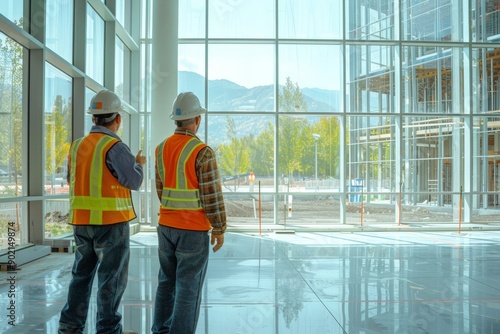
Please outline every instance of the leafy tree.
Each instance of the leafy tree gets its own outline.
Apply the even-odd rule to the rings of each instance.
[[[268,127],[256,137],[252,136],[247,139],[247,143],[249,143],[251,170],[253,170],[256,176],[269,177],[273,177],[274,165],[274,127],[270,121]]]
[[[305,148],[309,146],[307,144],[308,140],[303,141],[306,136],[307,121],[304,117],[284,116],[280,118],[278,137],[279,135],[279,145],[278,149],[279,159],[279,163],[278,170],[283,173],[291,177],[293,177],[294,172],[304,172],[303,158],[306,153]]]
[[[338,177],[340,169],[339,163],[340,163],[339,149],[340,145],[340,136],[339,117],[321,117],[319,121],[313,127],[314,133],[320,134],[320,138],[318,141],[318,173],[327,177]]]
[[[289,329],[292,322],[297,320],[304,307],[303,301],[305,297],[304,289],[304,285],[297,277],[296,269],[282,260],[278,260],[276,266],[280,273],[280,278],[277,279],[277,290],[279,301],[280,299],[279,307],[284,319],[286,327]],[[299,270],[304,270],[305,265],[300,265]]]
[[[313,134],[319,134],[318,127],[316,123],[309,123],[305,125],[305,126],[301,134],[301,139],[300,139],[303,144],[304,149],[301,158],[301,167],[302,165],[301,173],[304,175],[309,175],[314,176],[315,172],[315,163],[316,155],[315,146],[316,144],[314,139]],[[318,175],[321,175],[319,167],[320,163],[320,154],[321,150],[319,146],[318,147]],[[321,138],[318,142],[318,145],[321,143]]]
[[[284,116],[279,118],[279,129],[278,133],[279,143],[278,153],[279,159],[279,164],[278,169],[281,173],[285,173],[290,176],[293,176],[294,171],[301,171],[303,167],[302,164],[302,159],[304,152],[304,144],[303,139],[305,135],[305,130],[307,126],[307,122],[304,117],[288,116]],[[289,113],[298,111],[303,112],[307,111],[307,105],[304,99],[304,96],[297,83],[293,84],[289,76],[287,77],[285,85],[281,91],[279,97],[279,111]]]
[[[46,155],[46,168],[47,174],[55,174],[60,167],[62,167],[69,151],[70,145],[69,139],[68,122],[70,103],[66,104],[60,95],[57,95],[53,105],[52,111],[46,115],[46,129],[45,133]]]
[[[294,85],[289,76],[288,78],[287,76],[285,85],[282,89],[279,96],[279,112],[296,112],[298,111],[303,112],[307,112],[307,104],[304,99],[304,96],[300,89],[297,82]]]
[[[227,144],[221,144],[218,149],[220,153],[219,164],[224,174],[237,176],[248,172],[250,167],[249,151],[244,138],[238,138],[237,136],[235,123],[233,117],[228,117],[227,126],[228,137],[230,142]],[[236,190],[236,181],[234,186]]]
[[[0,41],[0,111],[1,115],[0,122],[0,163],[7,166],[12,176],[16,182],[22,168],[22,94],[23,72],[23,47],[10,38],[6,38],[4,41]],[[16,191],[17,196],[18,187],[15,187]]]

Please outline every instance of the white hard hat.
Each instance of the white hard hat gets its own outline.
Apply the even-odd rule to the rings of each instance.
[[[89,109],[88,109],[87,113],[93,115],[100,115],[107,114],[116,113],[124,111],[120,98],[114,93],[108,90],[101,90],[92,98]]]
[[[173,104],[172,111],[170,118],[173,120],[184,120],[193,118],[206,112],[206,109],[202,107],[198,98],[194,93],[190,92],[183,92],[178,95]]]

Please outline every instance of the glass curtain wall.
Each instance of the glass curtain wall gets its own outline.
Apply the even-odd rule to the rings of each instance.
[[[52,65],[47,62],[45,70],[45,97],[44,120],[44,151],[45,153],[43,170],[44,172],[44,193],[47,197],[45,204],[45,237],[49,238],[72,233],[72,227],[67,222],[69,208],[67,195],[69,194],[69,188],[67,180],[67,158],[71,143],[72,134],[71,130],[72,112],[72,81],[71,77],[63,73]],[[63,194],[67,196],[56,196]]]
[[[127,112],[123,115],[125,120],[121,138],[134,152],[138,151],[140,137],[134,129],[145,126],[137,118],[138,99],[131,97],[132,87],[138,87],[139,74],[139,17],[135,18],[130,13],[139,11],[139,3],[130,0],[105,3],[99,0],[77,1],[13,1],[7,0],[0,3],[0,140],[0,249],[29,244],[65,247],[72,231],[67,222],[69,208],[67,176],[67,156],[71,142],[90,131],[91,119],[85,112],[91,99],[96,92],[106,87],[112,90],[118,89],[125,101]],[[137,205],[136,210],[141,211],[138,196],[134,191],[134,201]],[[121,66],[115,68],[115,58]]]
[[[194,91],[208,109],[202,138],[217,151],[222,177],[230,224],[246,226],[265,223],[311,229],[343,224],[366,226],[388,224],[392,226],[431,223],[493,223],[498,212],[500,180],[500,139],[498,128],[500,98],[497,68],[500,40],[500,14],[497,1],[467,2],[455,0],[411,1],[363,0],[313,1],[285,0],[246,2],[196,1],[179,2],[179,74],[178,91]],[[142,33],[146,77],[151,77],[150,61],[151,26],[145,23]],[[144,23],[151,18],[151,0],[143,0]]]
[[[26,188],[23,177],[25,156],[25,140],[22,134],[26,132],[23,108],[23,101],[25,97],[23,90],[26,49],[7,36],[0,33],[0,166],[0,249],[8,248],[15,244],[19,245],[27,242],[28,236],[26,232],[26,205],[19,199],[26,195]]]

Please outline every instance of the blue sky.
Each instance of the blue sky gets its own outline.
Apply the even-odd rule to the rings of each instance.
[[[277,74],[281,85],[288,76],[302,88],[318,88],[334,90],[340,89],[341,51],[340,46],[328,45],[283,45],[278,48],[278,57],[279,69],[275,69],[276,59],[276,48],[273,40],[276,36],[276,18],[274,1],[264,0],[245,1],[241,0],[212,0],[210,4],[209,12],[210,18],[209,37],[234,39],[241,38],[261,39],[263,43],[241,44],[214,44],[209,47],[208,76],[210,80],[226,79],[248,88],[273,84]],[[341,30],[340,9],[340,0],[279,0],[278,26],[280,38],[315,39],[330,39],[339,38]],[[179,27],[180,37],[197,38],[205,36],[205,0],[185,0],[180,3]],[[205,75],[205,49],[201,44],[179,47],[179,69]],[[0,5],[0,13],[11,19],[22,17],[22,2],[15,0],[1,0]]]
[[[16,0],[1,0],[0,3],[0,13],[5,16],[9,19],[13,21],[16,20],[17,22],[21,16],[22,18],[22,10],[23,6],[22,1]]]
[[[340,89],[341,51],[340,46],[328,45],[283,45],[278,48],[278,72],[276,67],[276,27],[278,25],[279,38],[290,39],[337,39],[341,37],[340,0],[282,0],[278,2],[279,9],[277,25],[274,1],[264,0],[247,1],[239,0],[214,0],[210,3],[209,14],[208,37],[222,40],[219,42],[210,43],[208,51],[208,76],[210,80],[226,79],[248,88],[273,84],[277,74],[281,85],[288,76],[301,87],[318,88],[336,90]],[[179,28],[180,38],[186,41],[193,38],[200,39],[205,38],[205,0],[187,0],[180,3]],[[196,72],[201,75],[205,75],[204,45],[192,45],[179,47],[179,70]],[[250,44],[233,44],[236,39],[252,39]]]

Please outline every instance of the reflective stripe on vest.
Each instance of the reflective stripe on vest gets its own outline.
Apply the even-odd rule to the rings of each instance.
[[[95,186],[89,186],[89,192],[88,196],[79,196],[75,195],[74,186],[70,187],[70,222],[73,222],[73,215],[74,210],[88,210],[90,214],[89,224],[98,225],[103,225],[103,212],[107,211],[112,212],[124,212],[124,217],[128,215],[128,212],[133,208],[130,196],[126,197],[104,197],[102,192],[103,188],[103,177],[105,165],[105,158],[108,147],[118,140],[110,136],[105,135],[96,142],[93,153],[88,174],[89,178],[88,183]],[[70,179],[70,184],[75,186],[76,168],[78,163],[77,160],[78,151],[83,139],[82,137],[74,142],[71,150]],[[112,187],[122,187],[119,185],[112,185]]]
[[[79,138],[72,143],[70,154],[70,161],[72,162],[70,165],[70,185],[74,185],[75,183],[75,177],[76,163],[75,163],[79,146],[83,139],[84,138]],[[75,198],[74,191],[74,187],[70,186],[69,192],[70,206],[71,208],[71,203],[74,198]],[[69,222],[72,223],[73,221],[73,216],[74,212],[73,210],[69,210]]]
[[[185,174],[186,163],[192,154],[199,146],[204,144],[194,137],[186,143],[181,152],[177,165],[175,178],[176,188],[164,187],[162,191],[161,207],[164,209],[175,210],[198,210],[202,209],[199,192],[199,189],[188,189],[188,181]],[[165,185],[165,169],[163,155],[163,150],[166,140],[160,144],[157,155],[158,167],[158,171],[163,184]]]

